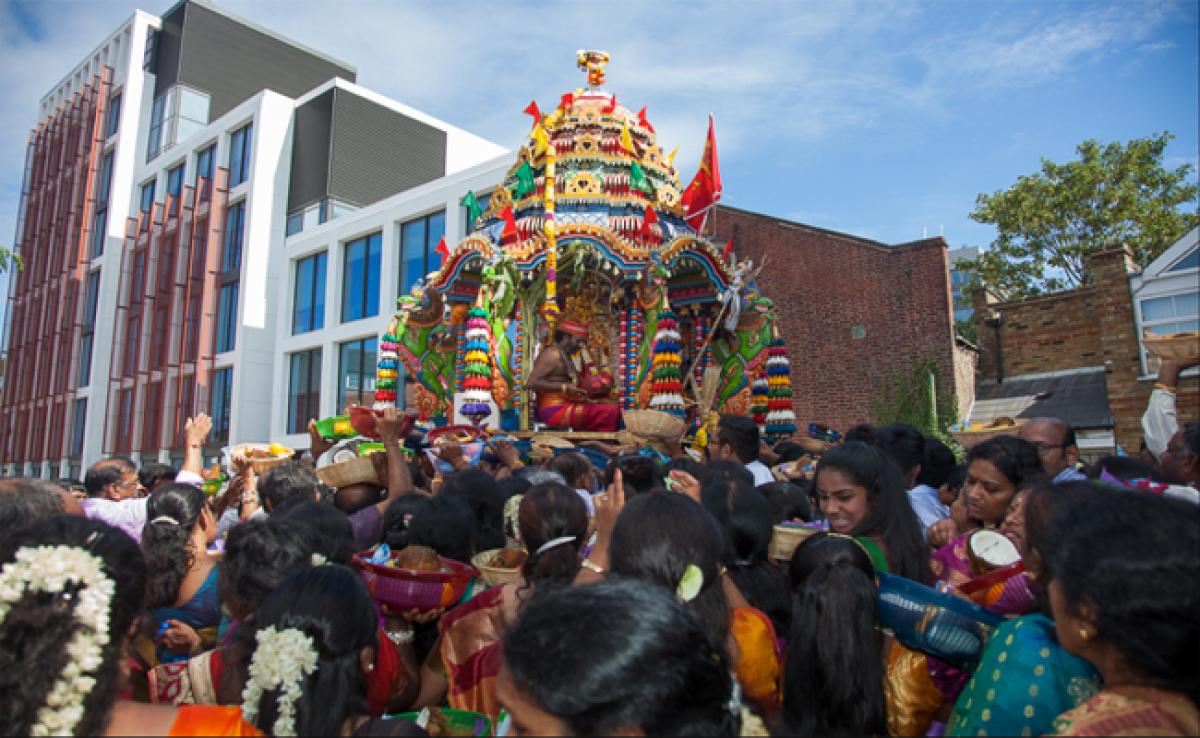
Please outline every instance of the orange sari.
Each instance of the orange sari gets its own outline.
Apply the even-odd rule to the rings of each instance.
[[[753,607],[742,606],[733,608],[731,620],[730,631],[737,644],[739,654],[735,674],[747,701],[762,714],[770,714],[778,708],[781,697],[780,688],[782,672],[779,644],[772,623],[766,615]]]
[[[441,660],[445,668],[448,685],[447,699],[451,708],[482,713],[491,717],[494,721],[498,719],[500,708],[495,696],[495,684],[502,662],[502,638],[508,624],[503,604],[505,592],[511,585],[489,589],[443,616],[439,624]]]
[[[242,711],[240,707],[196,706],[180,706],[178,715],[169,732],[168,736],[263,736],[260,731],[242,718]]]

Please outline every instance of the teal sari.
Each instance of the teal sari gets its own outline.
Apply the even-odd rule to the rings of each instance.
[[[1038,736],[1054,732],[1053,720],[1061,714],[1088,700],[1099,688],[1099,677],[1090,664],[1066,652],[1057,642],[1054,623],[1044,616],[1035,614],[1006,621],[992,633],[976,671],[957,701],[945,731],[946,736],[1004,735],[1009,736]]]

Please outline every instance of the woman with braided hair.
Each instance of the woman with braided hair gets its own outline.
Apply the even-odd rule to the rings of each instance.
[[[156,636],[157,663],[170,663],[184,660],[214,645],[221,614],[218,587],[218,564],[206,548],[215,540],[217,529],[216,520],[207,497],[200,489],[188,484],[168,484],[151,493],[147,503],[147,522],[142,535],[142,545],[147,567],[146,598]]]
[[[168,707],[116,700],[124,685],[123,664],[131,633],[144,599],[145,562],[137,545],[124,533],[103,523],[75,517],[57,517],[37,522],[0,542],[0,712],[4,733],[19,735],[257,735],[257,731],[243,721],[238,707]]]

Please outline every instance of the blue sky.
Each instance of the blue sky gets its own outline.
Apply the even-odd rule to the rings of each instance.
[[[510,148],[518,146],[529,125],[521,111],[532,98],[548,110],[562,93],[583,83],[572,62],[577,47],[610,50],[609,87],[633,111],[646,104],[664,149],[681,146],[677,163],[685,180],[695,170],[709,111],[716,117],[726,203],[894,244],[943,232],[952,247],[989,244],[993,231],[968,219],[978,193],[996,191],[1037,170],[1040,156],[1064,162],[1082,139],[1126,140],[1168,130],[1178,136],[1167,151],[1170,166],[1198,162],[1197,2],[995,2],[902,0],[738,2],[477,3],[394,0],[219,0],[224,8],[358,67],[359,83]],[[169,5],[99,0],[0,1],[0,180],[0,244],[12,240],[26,136],[36,124],[37,100],[136,8],[162,14]]]

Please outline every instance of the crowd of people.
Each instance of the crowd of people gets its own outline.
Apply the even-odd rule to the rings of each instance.
[[[182,469],[107,458],[89,468],[81,485],[15,477],[0,482],[0,728],[15,735],[446,735],[453,710],[481,718],[467,734],[858,735],[1198,735],[1200,725],[1200,421],[1178,426],[1172,399],[1181,365],[1166,363],[1145,416],[1145,457],[1108,456],[1083,465],[1074,432],[1062,419],[1041,418],[962,450],[903,424],[849,428],[805,470],[795,463],[812,448],[789,440],[767,445],[753,419],[724,415],[703,450],[669,444],[670,453],[588,448],[531,456],[501,437],[474,463],[452,439],[426,455],[424,438],[393,408],[380,414],[376,480],[330,488],[315,473],[338,450],[312,428],[312,449],[259,475],[252,460],[234,454],[228,482],[213,496],[202,490],[201,455],[211,424],[202,414],[187,424]],[[527,552],[514,580],[492,586],[476,576],[448,607],[397,609],[381,601],[364,581],[362,556],[396,554],[430,548],[441,561],[469,565],[479,552],[510,548]],[[925,626],[895,627],[884,616],[897,591],[931,614],[949,598],[969,606],[985,637],[966,657],[948,655]],[[1020,560],[996,568],[989,549],[1010,541]],[[789,556],[774,549],[780,530],[803,534]]]

